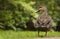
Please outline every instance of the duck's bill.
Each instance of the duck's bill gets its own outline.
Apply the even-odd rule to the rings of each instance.
[[[37,10],[37,11],[34,12],[36,13],[41,12],[39,11],[41,10]]]

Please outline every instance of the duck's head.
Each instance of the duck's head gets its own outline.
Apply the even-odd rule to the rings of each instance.
[[[39,7],[37,11],[36,10],[36,14],[38,12],[43,12],[47,11],[47,8],[44,6],[40,6],[42,7]]]

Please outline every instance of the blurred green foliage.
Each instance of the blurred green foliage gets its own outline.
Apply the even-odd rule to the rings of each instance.
[[[48,10],[48,13],[52,18],[54,22],[53,21],[53,26],[56,26],[58,21],[60,21],[60,15],[59,17],[60,13],[59,14],[60,10],[60,0],[0,0],[0,28],[4,29],[9,28],[7,29],[12,28],[14,30],[18,29],[15,27],[22,26],[26,28],[26,22],[29,22],[27,21],[32,20],[32,22],[36,22],[34,21],[35,19],[33,18],[37,18],[38,14],[36,13],[35,12],[38,7],[43,5],[47,6]]]

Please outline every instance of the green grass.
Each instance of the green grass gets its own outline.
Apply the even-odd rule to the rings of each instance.
[[[38,36],[37,31],[14,31],[8,30],[10,31],[0,31],[0,39],[14,39],[27,38],[37,38]],[[60,37],[60,32],[48,32],[48,37]],[[44,34],[46,33],[42,32],[39,34],[44,36]]]

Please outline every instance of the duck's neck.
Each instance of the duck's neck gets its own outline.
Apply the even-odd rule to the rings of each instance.
[[[47,16],[48,15],[47,11],[45,11],[41,14]]]

